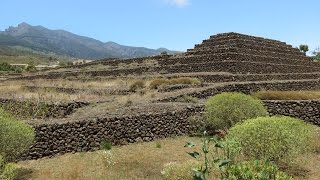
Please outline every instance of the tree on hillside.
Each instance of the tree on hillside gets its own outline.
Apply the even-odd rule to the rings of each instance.
[[[312,52],[313,56],[312,57],[315,61],[319,61],[320,63],[320,48],[319,47],[317,48]]]
[[[301,44],[299,47],[299,49],[302,53],[303,51],[305,55],[307,51],[309,51],[308,45]]]

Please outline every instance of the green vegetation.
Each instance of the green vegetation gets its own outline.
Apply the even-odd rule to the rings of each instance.
[[[311,57],[316,61],[320,61],[320,51],[319,53],[320,49],[319,48],[315,50],[315,52],[314,50],[312,54],[315,55]]]
[[[3,157],[0,154],[0,179],[3,180],[13,180],[15,178],[17,171],[17,166],[13,163],[6,163]]]
[[[208,123],[212,124],[216,129],[227,129],[239,122],[241,122],[247,119],[254,118],[261,116],[266,116],[267,112],[261,101],[257,99],[252,98],[251,96],[240,93],[222,93],[212,97],[208,99],[205,105],[207,120],[208,118]]]
[[[1,109],[0,110],[0,166],[0,180],[13,180],[15,177],[17,172],[17,168],[16,164],[12,163],[7,163],[16,160],[17,156],[27,149],[33,142],[35,135],[34,131],[32,127],[22,122],[15,119]]]
[[[108,140],[103,140],[100,145],[100,149],[105,150],[111,150],[112,146],[112,143]]]
[[[189,153],[188,154],[195,158],[200,160],[204,163],[200,164],[197,160],[195,164],[198,166],[191,166],[187,164],[184,166],[173,166],[176,168],[170,168],[171,171],[175,170],[175,173],[169,173],[176,175],[173,177],[184,177],[182,173],[191,180],[191,172],[193,172],[193,179],[205,180],[212,179],[216,177],[220,179],[241,180],[249,180],[247,179],[260,180],[279,179],[287,180],[291,179],[291,177],[280,171],[277,166],[267,161],[251,160],[253,161],[243,161],[239,160],[239,154],[242,149],[241,149],[236,141],[228,139],[221,139],[217,137],[208,137],[204,132],[204,138],[202,142],[202,152],[200,153],[196,151]],[[192,147],[195,145],[189,142],[184,147]],[[188,173],[183,171],[181,171],[186,169],[186,166],[189,169],[193,168]]]
[[[305,52],[309,51],[309,49],[308,45],[301,44],[299,47],[299,50],[302,52],[307,53]]]
[[[277,166],[267,161],[264,161],[254,160],[252,161],[245,161],[232,165],[227,168],[226,173],[228,176],[227,180],[288,180],[292,179],[292,178],[283,172],[279,170]]]
[[[18,155],[27,149],[33,142],[35,135],[34,129],[30,126],[25,123],[14,118],[10,115],[0,109],[0,155],[2,155],[3,156],[5,161],[11,161],[16,159]]]
[[[0,63],[0,71],[16,72],[22,72],[22,69],[18,67],[13,66],[8,63],[4,62]]]
[[[315,141],[315,128],[311,125],[306,123],[301,120],[289,117],[281,116],[276,116],[272,117],[259,117],[255,119],[246,120],[242,123],[237,124],[231,128],[227,136],[227,137],[235,140],[239,142],[245,156],[251,159],[267,160],[276,162],[277,163],[282,162],[291,163],[296,158],[300,155],[309,152],[313,149],[313,145]]]
[[[255,97],[262,100],[307,100],[320,99],[320,91],[258,91],[251,94]]]
[[[53,64],[57,63],[57,61],[64,63],[67,63],[71,61],[71,59],[67,57],[63,57],[51,54],[47,54],[29,49],[18,46],[0,46],[0,62],[5,62],[11,64],[27,64],[31,62],[33,62],[35,66],[36,65],[42,64],[46,65]],[[1,37],[0,40],[1,42]]]
[[[193,169],[197,169],[200,168],[200,164],[198,161],[192,160],[190,160],[183,163],[178,163],[172,162],[165,164],[165,166],[161,173],[163,175],[163,179],[168,180],[179,180],[177,179],[186,180],[193,180],[195,175],[193,171]]]

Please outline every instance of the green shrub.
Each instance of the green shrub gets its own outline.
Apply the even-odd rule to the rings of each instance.
[[[205,117],[200,115],[195,115],[188,117],[188,119],[187,119],[190,125],[192,130],[191,131],[196,135],[200,135],[206,130],[207,126],[207,121]]]
[[[250,96],[240,93],[222,93],[212,97],[208,99],[205,105],[206,113],[207,119],[208,117],[208,122],[218,129],[227,129],[239,122],[243,121],[247,119],[254,118],[261,116],[266,116],[267,112],[261,101]]]
[[[108,140],[103,140],[100,144],[100,149],[105,150],[111,150],[112,146],[112,143]]]
[[[16,164],[12,163],[9,163],[5,165],[0,175],[0,179],[3,180],[13,180],[15,177],[17,173],[17,168]]]
[[[165,180],[193,180],[194,174],[193,169],[196,169],[200,167],[200,163],[198,161],[192,160],[190,160],[183,163],[179,163],[171,162],[165,165],[164,169],[161,172]]]
[[[10,180],[14,179],[14,176],[15,178],[17,171],[17,169],[16,165],[12,163],[6,164],[4,159],[0,154],[0,179],[3,180]]]
[[[280,180],[288,180],[292,179],[292,178],[283,172],[280,171],[277,166],[274,165],[267,161],[263,161],[255,160],[253,161],[246,161],[235,164],[228,167],[226,171],[226,175],[228,180]]]
[[[137,91],[139,89],[143,89],[145,86],[145,82],[141,80],[138,80],[136,81],[130,85],[129,89],[131,90],[129,91]]]
[[[4,160],[10,161],[14,160],[17,156],[29,147],[33,143],[35,135],[34,130],[32,127],[21,121],[19,121],[13,118],[13,117],[6,113],[1,109],[0,110],[0,154],[6,159]]]
[[[255,159],[275,161],[276,163],[283,162],[290,163],[297,157],[302,154],[309,152],[314,148],[313,146],[316,138],[315,133],[315,128],[311,125],[306,123],[301,120],[289,117],[281,116],[276,116],[272,117],[261,117],[254,119],[246,120],[245,122],[236,125],[230,129],[227,138],[231,138],[239,142],[242,149],[242,153],[247,157]]]
[[[10,72],[21,73],[22,71],[23,70],[19,67],[13,66],[8,63],[4,62],[2,63],[0,63],[0,72],[2,71],[6,72]]]

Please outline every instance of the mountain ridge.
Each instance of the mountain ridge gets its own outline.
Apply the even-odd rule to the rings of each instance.
[[[27,23],[23,22],[16,27],[11,26],[4,31],[0,31],[0,45],[13,46],[20,46],[25,47],[39,51],[44,52],[53,53],[59,55],[67,56],[75,58],[88,59],[118,58],[130,58],[148,56],[157,55],[164,51],[166,51],[170,54],[178,53],[178,51],[171,51],[165,48],[151,49],[143,47],[135,47],[123,45],[111,41],[105,42],[100,41],[96,39],[88,37],[75,34],[62,29],[56,30],[52,30],[42,26],[33,26]]]

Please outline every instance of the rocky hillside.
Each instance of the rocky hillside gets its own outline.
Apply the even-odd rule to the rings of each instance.
[[[163,48],[155,49],[150,49],[142,47],[134,47],[121,45],[114,42],[107,42],[105,43],[95,39],[78,35],[62,30],[51,30],[41,26],[32,26],[26,23],[22,23],[15,27],[10,27],[2,32],[0,30],[0,46],[18,46],[23,47],[42,52],[49,53],[53,53],[59,55],[68,56],[77,58],[88,59],[98,59],[115,57],[120,58],[127,58],[149,56],[153,55],[157,55],[166,50],[169,53],[177,53]]]

